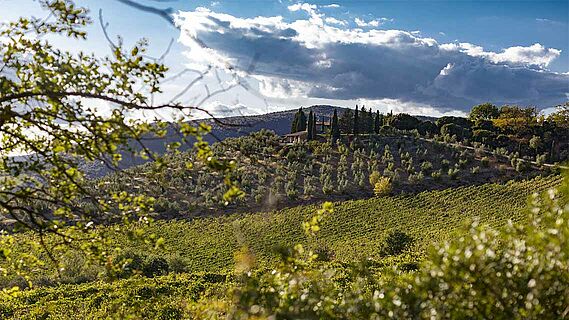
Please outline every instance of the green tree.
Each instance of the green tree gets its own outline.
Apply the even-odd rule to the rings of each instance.
[[[191,137],[195,140],[193,159],[188,161],[187,166],[199,161],[212,170],[219,171],[226,175],[227,191],[225,195],[228,200],[240,193],[230,177],[232,165],[230,160],[220,160],[202,137],[212,129],[208,124],[193,124],[185,121],[190,111],[202,110],[201,103],[189,106],[174,100],[166,104],[155,104],[152,97],[161,92],[161,83],[168,69],[161,61],[146,57],[147,41],[141,40],[128,49],[121,42],[113,43],[111,56],[98,57],[80,52],[76,54],[57,49],[50,41],[59,36],[80,41],[88,40],[84,27],[91,23],[87,9],[75,6],[73,2],[61,0],[38,0],[39,4],[50,13],[49,19],[23,18],[0,25],[0,91],[0,216],[15,221],[14,230],[30,230],[36,232],[36,238],[16,237],[12,234],[0,234],[0,258],[6,263],[0,272],[18,274],[24,276],[42,267],[55,266],[60,269],[63,257],[70,247],[81,249],[90,261],[104,265],[110,276],[120,271],[121,263],[115,264],[110,257],[117,251],[109,243],[108,235],[97,227],[98,223],[115,223],[115,232],[130,232],[133,239],[158,244],[164,242],[157,235],[145,234],[142,229],[144,223],[150,223],[155,200],[150,194],[112,190],[87,179],[83,164],[97,162],[103,164],[112,170],[118,170],[123,154],[128,153],[154,162],[157,167],[165,166],[165,158],[146,147],[146,138],[159,139],[174,131],[181,136],[181,141],[167,144],[168,149],[174,152]],[[130,115],[140,111],[174,112],[178,121],[171,123],[162,121],[130,118]],[[34,250],[17,259],[12,259],[9,244],[21,247],[40,247],[39,251]],[[110,103],[111,109],[108,114],[86,106],[87,102]]]
[[[534,149],[536,153],[538,153],[542,146],[542,139],[538,136],[533,136],[529,141],[529,146],[533,149]]]
[[[411,130],[418,129],[421,122],[420,120],[419,120],[415,117],[408,114],[403,113],[399,113],[392,117],[390,125],[400,130]]]
[[[291,124],[291,128],[290,132],[293,133],[298,132],[297,127],[298,127],[299,117],[299,112],[297,111],[294,115],[293,120]]]
[[[335,108],[334,111],[331,123],[331,137],[334,142],[339,139],[341,138],[338,120],[337,111]]]
[[[473,107],[469,115],[470,120],[475,122],[481,120],[489,120],[496,119],[500,115],[500,111],[497,106],[490,103],[485,103]]]
[[[342,114],[339,119],[339,128],[341,133],[349,134],[353,132],[353,121],[354,113],[352,109],[346,108]]]
[[[307,119],[302,107],[295,113],[295,114],[291,127],[291,133],[293,133],[307,130]]]
[[[353,119],[353,127],[352,125],[353,130],[352,134],[357,135],[359,132],[359,126],[360,124],[358,112],[358,107],[356,104],[356,106]]]
[[[379,111],[377,109],[374,121],[374,130],[375,134],[379,134],[380,128],[381,130],[382,122],[382,117]]]
[[[308,122],[307,135],[307,139],[310,140],[314,140],[315,138],[315,123],[314,114],[312,110],[309,113]]]
[[[549,117],[557,126],[562,128],[569,129],[569,102],[565,102],[565,103],[556,107],[556,111],[549,116]]]

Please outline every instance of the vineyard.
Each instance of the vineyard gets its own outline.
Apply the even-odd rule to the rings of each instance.
[[[516,221],[523,219],[528,196],[557,185],[562,179],[558,176],[549,177],[508,183],[504,185],[492,184],[425,192],[415,195],[375,198],[364,200],[347,201],[336,204],[334,214],[325,219],[318,243],[331,252],[337,261],[347,262],[362,258],[381,259],[379,248],[389,231],[398,230],[405,232],[414,240],[410,252],[416,254],[432,242],[452,237],[468,222],[476,219],[493,227],[499,227],[509,220]],[[197,219],[193,221],[161,222],[157,227],[166,240],[166,252],[180,256],[187,264],[187,270],[193,272],[210,272],[229,271],[233,269],[235,251],[245,244],[250,248],[260,263],[273,261],[276,257],[274,248],[295,243],[304,243],[306,239],[299,225],[316,209],[316,205],[297,207],[269,213],[234,215],[225,217]]]
[[[526,207],[528,196],[559,185],[562,180],[561,176],[554,175],[521,181],[512,181],[505,184],[489,184],[420,193],[412,196],[403,195],[342,202],[335,205],[334,213],[326,217],[316,243],[308,244],[299,224],[308,218],[317,206],[303,206],[269,213],[241,214],[212,218],[198,218],[191,221],[160,221],[152,229],[166,239],[165,248],[158,253],[142,245],[134,245],[121,236],[116,238],[132,257],[147,259],[163,259],[170,264],[169,275],[150,278],[138,277],[107,283],[98,281],[79,284],[60,285],[53,288],[41,288],[27,291],[20,297],[8,303],[0,304],[0,314],[18,316],[59,314],[64,311],[68,314],[105,314],[136,310],[136,314],[168,317],[169,312],[178,312],[170,306],[197,300],[201,293],[221,290],[232,281],[232,272],[235,267],[235,255],[243,245],[251,249],[260,268],[269,267],[277,261],[276,248],[297,243],[315,247],[316,252],[325,252],[329,261],[340,266],[367,258],[368,263],[377,270],[394,267],[403,270],[411,270],[424,256],[424,249],[434,242],[457,237],[462,234],[467,223],[476,219],[482,223],[497,228],[504,226],[508,220],[521,221],[527,216]],[[400,231],[411,239],[411,245],[401,253],[387,254],[381,250],[388,234],[395,230]],[[90,273],[81,268],[80,273]]]

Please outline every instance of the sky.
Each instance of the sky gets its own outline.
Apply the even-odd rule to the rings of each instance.
[[[170,67],[169,77],[183,73],[164,82],[164,102],[176,95],[182,103],[195,104],[203,102],[203,106],[217,116],[244,114],[258,114],[317,104],[329,104],[350,107],[361,105],[385,112],[391,111],[434,116],[447,115],[464,115],[473,105],[484,103],[530,105],[545,109],[569,100],[569,1],[323,1],[301,2],[285,0],[192,1],[186,0],[131,0],[141,4],[169,10],[176,24],[172,25],[157,15],[134,9],[117,0],[76,0],[77,4],[89,7],[94,21],[87,29],[89,36],[87,42],[56,38],[51,40],[64,49],[107,55],[110,51],[99,21],[100,9],[112,39],[120,35],[128,46],[143,37],[150,41],[150,55],[160,56],[173,39],[173,44],[163,62]],[[34,15],[42,18],[45,14],[34,0],[0,0],[0,21],[9,21],[21,16]],[[210,71],[187,91],[183,89],[205,70]],[[213,92],[220,92],[204,101]]]

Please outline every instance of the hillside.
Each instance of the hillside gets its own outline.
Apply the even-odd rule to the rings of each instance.
[[[16,318],[56,315],[63,316],[92,316],[129,311],[142,317],[154,317],[169,315],[179,319],[189,303],[197,302],[202,294],[221,294],[227,281],[232,282],[231,274],[235,267],[235,253],[244,245],[251,249],[260,268],[272,266],[278,260],[275,248],[302,242],[321,254],[321,260],[330,262],[341,267],[366,258],[368,267],[377,272],[393,267],[403,270],[413,270],[424,256],[425,248],[435,242],[464,235],[464,224],[475,219],[485,225],[501,228],[509,221],[523,221],[527,215],[526,202],[531,194],[559,185],[562,177],[554,175],[525,181],[513,181],[506,184],[489,184],[425,192],[412,196],[402,195],[336,203],[333,214],[325,218],[316,244],[308,244],[299,224],[311,215],[317,206],[298,207],[267,213],[257,213],[181,221],[161,222],[152,227],[152,231],[159,232],[166,240],[164,250],[159,252],[145,246],[130,244],[124,235],[117,235],[115,239],[128,249],[125,254],[141,265],[154,266],[150,271],[155,272],[153,279],[137,278],[108,283],[98,282],[38,289],[27,291],[12,301],[0,303],[0,316]],[[88,281],[96,279],[96,274],[77,257],[70,256],[64,276],[64,282]],[[386,236],[398,230],[411,239],[395,252],[385,251]],[[169,271],[180,275],[157,276]],[[44,275],[44,281],[51,276]]]
[[[210,125],[212,129],[210,134],[205,136],[204,140],[210,143],[214,143],[220,141],[233,137],[240,137],[264,129],[270,130],[274,132],[278,135],[290,134],[291,124],[297,109],[289,110],[269,113],[260,115],[238,116],[219,118],[219,122],[209,118],[194,121],[195,123],[202,122]],[[171,125],[164,139],[157,140],[152,138],[142,140],[148,149],[159,154],[164,154],[167,150],[166,145],[173,142],[180,142],[180,136]],[[82,167],[90,177],[102,177],[110,172],[107,167],[97,163],[84,163]],[[327,117],[331,117],[335,108],[340,113],[347,108],[324,105],[318,105],[305,108],[307,112],[311,110],[320,116]],[[122,152],[123,159],[120,164],[120,168],[125,169],[133,166],[142,164],[146,162],[142,159],[135,157],[129,152]],[[193,139],[190,142],[181,146],[180,150],[187,150],[193,146]],[[131,145],[137,150],[137,144]]]
[[[217,156],[235,159],[236,167],[232,175],[237,185],[245,194],[234,202],[226,204],[223,196],[226,190],[223,176],[214,174],[202,166],[197,165],[188,170],[186,163],[191,159],[190,152],[166,157],[165,167],[159,168],[151,163],[106,176],[93,184],[110,189],[143,192],[157,199],[155,209],[157,217],[183,219],[201,215],[216,215],[239,212],[265,211],[328,200],[335,201],[368,198],[374,196],[374,186],[370,181],[371,175],[390,177],[391,193],[397,194],[401,193],[414,194],[422,191],[495,182],[504,182],[510,179],[525,179],[544,173],[538,168],[528,167],[518,171],[506,158],[483,154],[476,149],[464,149],[454,145],[410,137],[397,133],[362,136],[357,140],[339,145],[330,145],[323,136],[320,141],[291,145],[283,144],[278,135],[269,131],[260,131],[247,136],[226,139],[223,143],[216,143],[213,148]]]

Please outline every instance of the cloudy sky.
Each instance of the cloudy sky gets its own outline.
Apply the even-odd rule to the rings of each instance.
[[[172,26],[156,15],[133,9],[116,0],[82,0],[77,2],[90,8],[94,18],[88,42],[78,45],[63,39],[54,39],[65,48],[108,54],[109,49],[98,22],[98,13],[101,8],[111,36],[122,35],[127,45],[144,36],[151,41],[151,53],[159,57],[172,38],[175,42],[164,62],[171,67],[170,76],[181,74],[165,83],[165,97],[179,96],[179,100],[189,104],[202,102],[204,96],[227,88],[238,83],[242,85],[218,94],[202,103],[216,115],[255,114],[315,104],[330,104],[353,107],[358,103],[385,112],[391,111],[430,115],[462,114],[475,104],[489,101],[498,104],[534,105],[544,109],[569,100],[569,6],[567,1],[478,1],[367,1],[299,2],[284,0],[193,1],[185,0],[136,0],[141,4],[169,10],[177,27]],[[42,15],[33,0],[0,0],[0,22],[22,15]],[[211,70],[186,92],[185,87],[204,70]]]

